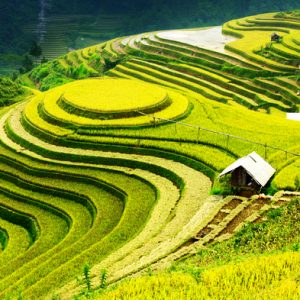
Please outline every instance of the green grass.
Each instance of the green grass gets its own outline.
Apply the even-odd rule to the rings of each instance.
[[[294,122],[287,122],[279,117],[270,115],[259,114],[240,108],[234,108],[221,104],[216,105],[212,103],[201,101],[203,106],[199,106],[195,101],[193,112],[190,117],[186,118],[185,122],[191,124],[199,124],[197,120],[199,114],[201,115],[205,114],[206,117],[202,119],[201,126],[218,131],[224,131],[230,134],[240,135],[240,129],[243,129],[243,137],[252,141],[254,133],[257,142],[266,143],[273,146],[281,147],[287,149],[296,143],[297,137],[297,129],[299,124]],[[159,130],[161,127],[145,129],[132,136],[140,138],[168,139],[173,138],[175,133],[180,149],[180,141],[190,140],[195,143],[199,142],[227,148],[237,155],[247,154],[249,150],[249,143],[240,141],[230,138],[227,146],[226,136],[222,137],[215,134],[200,130],[199,136],[196,128],[186,128],[181,125],[177,125],[171,124],[166,126],[164,131]],[[123,136],[125,137],[133,135],[129,130],[127,133],[123,130],[112,136],[119,137]],[[252,147],[264,156],[264,147],[260,146]],[[261,127],[261,123],[265,123],[263,129],[259,135],[257,132],[257,126]],[[48,132],[51,127],[45,123],[45,128]],[[269,156],[275,151],[268,150],[267,156]],[[33,121],[41,127],[42,122]],[[102,134],[107,135],[110,131],[106,130]],[[276,128],[276,135],[272,134],[275,126]],[[244,122],[247,122],[248,129],[244,126]],[[53,131],[56,136],[59,131]],[[80,139],[84,138],[81,133]],[[120,133],[124,131],[125,136]],[[219,111],[226,112],[220,114]],[[236,118],[231,117],[236,114]],[[290,134],[285,134],[290,131]]]

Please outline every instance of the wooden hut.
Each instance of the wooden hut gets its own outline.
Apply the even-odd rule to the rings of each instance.
[[[236,188],[241,195],[248,196],[252,195],[260,191],[260,189],[266,185],[275,172],[274,168],[260,156],[255,152],[253,152],[248,155],[239,159],[225,169],[218,177],[221,177],[231,173],[231,183],[232,187]]]
[[[271,42],[280,42],[281,38],[281,36],[276,33],[272,33],[271,38]]]

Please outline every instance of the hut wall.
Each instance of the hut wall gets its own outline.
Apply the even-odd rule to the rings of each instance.
[[[240,167],[232,171],[231,182],[232,187],[238,188],[237,193],[242,196],[247,197],[249,197],[256,193],[260,190],[260,185],[248,174],[244,168]]]
[[[231,181],[232,186],[237,186],[235,187],[242,186],[246,186],[247,184],[247,179],[248,175],[246,171],[243,168],[239,167],[232,172]]]

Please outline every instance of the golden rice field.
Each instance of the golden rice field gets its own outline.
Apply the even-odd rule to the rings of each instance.
[[[138,81],[121,79],[88,79],[75,82],[73,82],[46,92],[42,95],[39,95],[35,98],[42,99],[33,104],[28,103],[30,107],[38,110],[40,115],[44,115],[44,119],[50,120],[48,122],[54,125],[61,123],[66,125],[61,127],[75,127],[120,126],[148,125],[149,121],[148,114],[155,113],[156,118],[175,119],[189,114],[190,110],[190,105],[188,99],[179,93],[160,88],[152,84],[142,83]],[[33,114],[32,109],[28,107],[28,119]],[[92,104],[97,101],[97,105]],[[145,91],[142,97],[143,90]],[[111,88],[113,86],[118,88]]]
[[[97,300],[112,299],[182,299],[270,299],[299,299],[300,295],[300,288],[297,281],[300,273],[299,265],[300,253],[286,253],[274,255],[259,257],[252,259],[233,265],[228,265],[211,269],[203,272],[199,283],[192,275],[181,273],[174,273],[140,277],[136,279],[132,279],[122,282],[111,291],[105,293],[101,296],[96,297]]]
[[[127,80],[106,79],[101,81],[91,79],[85,82],[80,81],[73,83],[70,88],[64,90],[62,95],[69,104],[89,111],[110,112],[115,112],[119,111],[123,112],[150,108],[158,105],[167,99],[167,92],[164,90],[153,85]]]
[[[238,263],[203,270],[199,282],[191,275],[167,273],[130,279],[152,269],[163,270],[187,255],[192,255],[204,247],[230,239],[248,222],[263,222],[266,212],[283,206],[300,193],[300,122],[285,119],[287,112],[298,112],[300,107],[299,50],[299,18],[279,13],[271,13],[230,21],[222,26],[223,33],[237,38],[219,51],[198,47],[187,42],[171,40],[155,32],[119,38],[65,55],[38,67],[20,79],[36,88],[31,95],[25,94],[21,101],[0,111],[0,299],[72,299],[77,295],[91,294],[94,288],[118,283],[97,298],[106,299],[299,299],[299,253],[290,253],[262,256]],[[225,197],[210,195],[218,186],[218,174],[232,162],[255,150],[275,168],[276,172],[265,192],[277,193],[272,199],[246,198],[235,195]],[[270,42],[270,36],[275,30],[281,37],[280,43]]]

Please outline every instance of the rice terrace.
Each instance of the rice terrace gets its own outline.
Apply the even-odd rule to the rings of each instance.
[[[259,14],[229,21],[220,26],[190,29],[163,30],[119,37],[82,49],[74,50],[36,66],[31,70],[19,75],[15,81],[0,78],[0,196],[0,299],[296,299],[300,298],[300,121],[287,119],[287,113],[298,114],[300,110],[300,10]]]

